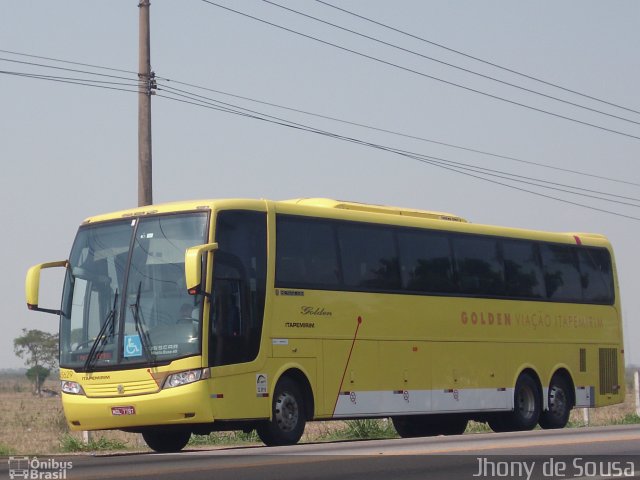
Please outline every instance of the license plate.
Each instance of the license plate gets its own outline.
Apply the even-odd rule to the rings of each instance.
[[[111,411],[113,416],[131,415],[135,415],[136,414],[135,409],[133,406],[121,406],[119,407],[111,407]]]

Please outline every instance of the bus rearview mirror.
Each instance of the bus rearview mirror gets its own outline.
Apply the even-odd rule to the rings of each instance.
[[[28,310],[39,311],[59,315],[61,310],[44,308],[39,307],[39,298],[40,276],[42,270],[52,268],[62,267],[67,268],[68,263],[67,259],[62,261],[49,262],[36,265],[30,268],[27,273],[25,284],[25,293]]]
[[[218,243],[203,244],[205,245],[195,246],[187,249],[185,253],[185,275],[187,291],[192,295],[203,293],[202,276],[203,255],[218,249]]]

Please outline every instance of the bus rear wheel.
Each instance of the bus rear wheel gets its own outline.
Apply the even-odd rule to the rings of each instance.
[[[191,436],[191,432],[187,431],[157,430],[151,430],[142,433],[144,440],[151,449],[159,453],[169,453],[181,451],[187,444]]]
[[[297,443],[303,434],[306,422],[304,402],[302,394],[297,384],[289,378],[285,377],[279,380],[276,386],[273,399],[271,419],[263,421],[259,423],[256,430],[258,435],[265,445],[270,446],[291,445]]]
[[[568,422],[570,412],[573,407],[572,397],[570,391],[570,386],[566,379],[560,375],[554,375],[549,386],[548,399],[548,410],[540,413],[539,424],[543,429],[555,429],[564,428]]]
[[[529,374],[522,374],[518,379],[514,391],[514,410],[510,412],[499,413],[489,418],[488,424],[494,432],[523,431],[532,430],[537,424],[540,417],[541,409],[541,396],[537,382]]]

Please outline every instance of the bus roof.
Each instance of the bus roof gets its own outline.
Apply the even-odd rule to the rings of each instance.
[[[408,225],[471,233],[519,238],[529,238],[556,242],[605,246],[609,242],[604,235],[592,233],[570,232],[549,232],[501,226],[474,224],[459,216],[448,213],[360,203],[323,198],[299,198],[273,202],[263,199],[205,199],[158,204],[140,207],[93,216],[86,219],[82,225],[140,216],[188,211],[228,209],[247,209],[264,210],[269,203],[282,208],[290,213],[300,208],[300,213],[305,212],[323,216],[323,209],[328,217],[339,218],[351,218],[363,221],[376,218],[376,222]]]
[[[327,198],[300,198],[282,201],[282,203],[290,203],[300,205],[349,210],[373,213],[381,213],[395,215],[415,217],[449,221],[467,223],[467,220],[459,216],[448,213],[405,208],[361,203],[329,199]]]
[[[319,207],[373,213],[377,213],[457,222],[468,223],[466,219],[449,213],[404,208],[360,203],[322,198],[300,198],[275,202],[276,203],[293,204],[303,206]],[[209,199],[206,200],[182,201],[145,206],[93,216],[85,219],[84,224],[129,217],[181,211],[211,209],[229,202],[246,203],[248,208],[251,203],[260,203],[264,205],[265,200],[233,199]]]

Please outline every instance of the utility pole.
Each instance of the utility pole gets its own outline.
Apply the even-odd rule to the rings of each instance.
[[[640,417],[640,370],[636,370],[634,373],[634,391],[635,401],[636,415]]]
[[[150,0],[139,0],[139,91],[138,114],[138,206],[150,205],[153,201],[152,196],[152,153],[151,130],[151,96],[154,92],[155,86],[155,74],[151,71],[150,58]]]

